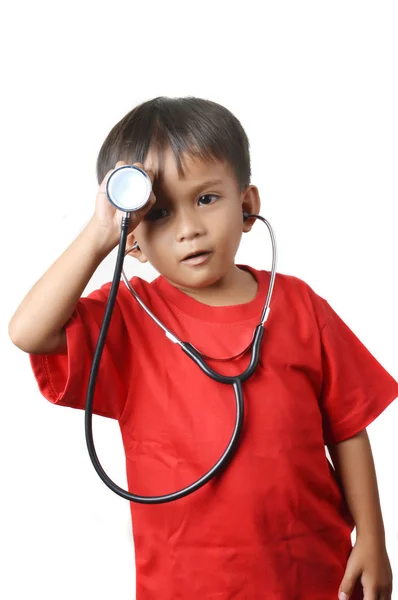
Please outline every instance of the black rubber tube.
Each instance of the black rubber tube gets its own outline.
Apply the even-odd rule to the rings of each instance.
[[[102,481],[115,493],[123,498],[133,502],[147,504],[159,504],[177,500],[194,492],[204,485],[225,468],[237,447],[243,421],[244,407],[241,376],[227,378],[218,374],[210,369],[199,355],[194,350],[190,344],[184,343],[182,348],[203,371],[206,366],[212,378],[223,383],[232,385],[235,393],[236,409],[236,422],[231,438],[223,454],[208,472],[195,482],[180,490],[169,494],[158,496],[142,496],[128,492],[113,482],[106,473],[99,461],[94,445],[92,429],[92,414],[95,386],[101,358],[118,291],[123,264],[129,224],[129,214],[122,218],[119,247],[114,275],[97,344],[95,350],[87,390],[85,412],[85,431],[87,448],[94,467]],[[252,352],[251,364],[242,376],[246,379],[254,372],[254,362],[258,358],[259,346],[262,336],[263,326],[260,331],[257,327],[256,343]]]

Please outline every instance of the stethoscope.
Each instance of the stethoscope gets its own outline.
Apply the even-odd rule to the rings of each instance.
[[[125,250],[130,218],[130,213],[141,208],[148,202],[152,189],[152,183],[146,172],[136,166],[126,165],[115,169],[107,179],[106,190],[109,201],[120,210],[124,212],[121,222],[121,232],[115,269],[104,317],[95,351],[87,389],[85,413],[85,428],[87,448],[94,467],[102,481],[115,493],[130,501],[147,504],[158,504],[173,501],[184,497],[196,491],[208,482],[227,465],[237,447],[243,423],[244,407],[242,384],[254,373],[259,361],[260,347],[264,332],[264,325],[269,315],[271,298],[273,290],[276,271],[277,253],[275,235],[269,222],[260,215],[243,213],[244,218],[257,218],[267,225],[271,237],[272,247],[272,269],[269,287],[259,324],[255,328],[252,339],[247,348],[235,356],[225,360],[230,360],[242,355],[251,347],[251,360],[245,371],[235,376],[222,375],[211,369],[204,359],[212,359],[197,350],[191,343],[182,341],[163,324],[150,310],[140,298],[129,282],[123,270],[124,257],[135,245]],[[229,442],[223,454],[210,470],[195,482],[173,493],[159,496],[143,496],[130,493],[114,483],[105,472],[98,459],[93,440],[92,427],[92,409],[97,373],[120,282],[121,274],[125,284],[139,304],[163,331],[168,339],[179,346],[197,365],[204,373],[217,382],[232,385],[235,393],[236,411],[235,426]]]

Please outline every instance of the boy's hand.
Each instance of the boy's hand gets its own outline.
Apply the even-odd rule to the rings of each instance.
[[[341,583],[338,595],[339,600],[348,600],[351,596],[354,590],[355,585],[359,577],[363,588],[364,596],[364,600],[391,600],[392,588],[392,573],[389,559],[385,547],[381,547],[375,546],[371,541],[358,539],[350,554],[343,579]]]
[[[130,164],[124,161],[118,161],[113,169],[106,174],[98,190],[96,200],[95,212],[92,221],[95,225],[100,227],[101,235],[105,235],[111,245],[117,245],[119,241],[120,237],[121,220],[125,212],[118,209],[110,203],[106,193],[106,184],[108,179],[115,169],[122,166]],[[152,207],[156,201],[156,197],[152,191],[148,201],[146,205],[138,211],[132,211],[130,214],[129,234],[135,229]],[[146,171],[153,185],[154,177],[154,172],[147,170]],[[137,162],[133,165],[145,170],[142,164]]]

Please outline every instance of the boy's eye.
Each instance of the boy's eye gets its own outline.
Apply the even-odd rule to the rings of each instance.
[[[153,209],[149,211],[145,217],[146,220],[157,220],[166,216],[167,216],[167,209],[163,208],[158,208],[160,209]]]
[[[150,210],[145,217],[146,220],[153,221],[158,220],[164,218],[168,216],[168,209],[164,208],[155,208]],[[217,199],[219,196],[212,194],[207,194],[201,196],[198,201],[204,203],[202,204],[207,205],[211,203],[212,199]]]
[[[207,195],[202,195],[199,199],[199,203],[203,198],[206,199],[210,199],[214,198],[216,199],[219,197],[213,194],[205,194]],[[210,204],[210,201],[205,201],[204,203],[205,205]]]

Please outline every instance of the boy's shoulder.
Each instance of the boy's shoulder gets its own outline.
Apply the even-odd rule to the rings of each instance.
[[[292,295],[302,296],[307,298],[311,298],[315,296],[317,298],[322,298],[307,281],[296,275],[285,273],[277,271],[275,279],[275,286],[278,285],[279,289],[284,292]],[[270,277],[271,272],[265,271]]]
[[[322,328],[326,321],[329,308],[327,300],[321,295],[314,290],[313,286],[299,276],[285,273],[277,272],[275,280],[274,293],[275,303],[278,302],[280,309],[291,314],[296,314],[300,321],[307,319]]]

